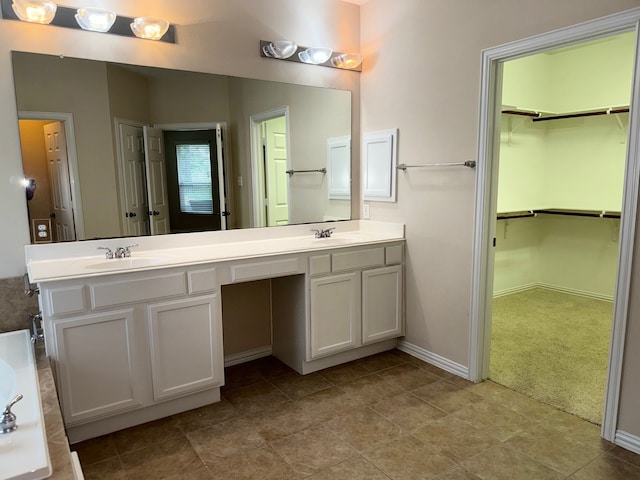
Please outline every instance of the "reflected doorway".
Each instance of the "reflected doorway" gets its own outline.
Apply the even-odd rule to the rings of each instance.
[[[253,200],[255,225],[259,227],[289,225],[288,184],[288,175],[287,171],[289,167],[288,149],[288,123],[287,116],[288,108],[279,109],[251,116],[252,156],[252,164],[254,184]]]
[[[83,228],[81,212],[78,208],[80,193],[76,187],[77,169],[73,123],[71,114],[43,112],[19,112],[19,127],[23,164],[23,172],[26,197],[31,243],[42,243],[74,241],[83,237]]]

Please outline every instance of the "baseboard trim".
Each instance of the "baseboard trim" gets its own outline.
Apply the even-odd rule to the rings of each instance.
[[[496,298],[518,293],[524,292],[538,287],[540,284],[536,283],[527,284],[518,286],[494,292],[493,297]]]
[[[619,446],[640,455],[640,437],[621,430],[616,430],[615,436],[614,443]]]
[[[404,340],[400,340],[397,347],[398,349],[415,357],[451,373],[469,380],[469,368],[463,365],[459,364],[439,355]]]
[[[254,349],[225,356],[224,359],[224,363],[225,367],[227,367],[243,363],[268,356],[272,355],[272,345],[261,347]]]
[[[611,302],[614,300],[613,296],[578,290],[550,284],[540,283],[532,283],[515,287],[494,292],[493,298],[497,298],[513,294],[524,292],[535,288],[539,288],[562,293],[570,294],[582,297]]]
[[[613,302],[614,298],[613,296],[600,294],[596,293],[579,290],[548,284],[539,284],[538,287],[545,289],[562,293],[565,293],[588,298],[605,301]]]

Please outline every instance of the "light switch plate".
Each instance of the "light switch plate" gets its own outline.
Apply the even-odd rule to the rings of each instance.
[[[369,219],[370,217],[370,206],[367,204],[363,204],[362,215],[363,219]]]

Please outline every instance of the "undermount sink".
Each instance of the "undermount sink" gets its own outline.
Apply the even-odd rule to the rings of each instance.
[[[347,236],[335,236],[324,238],[313,238],[314,243],[332,245],[338,245],[356,242],[361,239],[361,237],[351,235]]]
[[[86,268],[90,269],[101,270],[124,269],[129,268],[138,268],[161,265],[166,263],[167,259],[166,257],[130,257],[128,258],[119,258],[104,260],[94,263],[87,264]]]

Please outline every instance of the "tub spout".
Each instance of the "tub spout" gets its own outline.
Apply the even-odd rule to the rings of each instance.
[[[11,412],[11,408],[19,401],[23,398],[23,394],[18,394],[7,404],[4,410],[0,419],[0,434],[4,434],[9,433],[13,431],[17,428],[16,418],[15,414]]]

